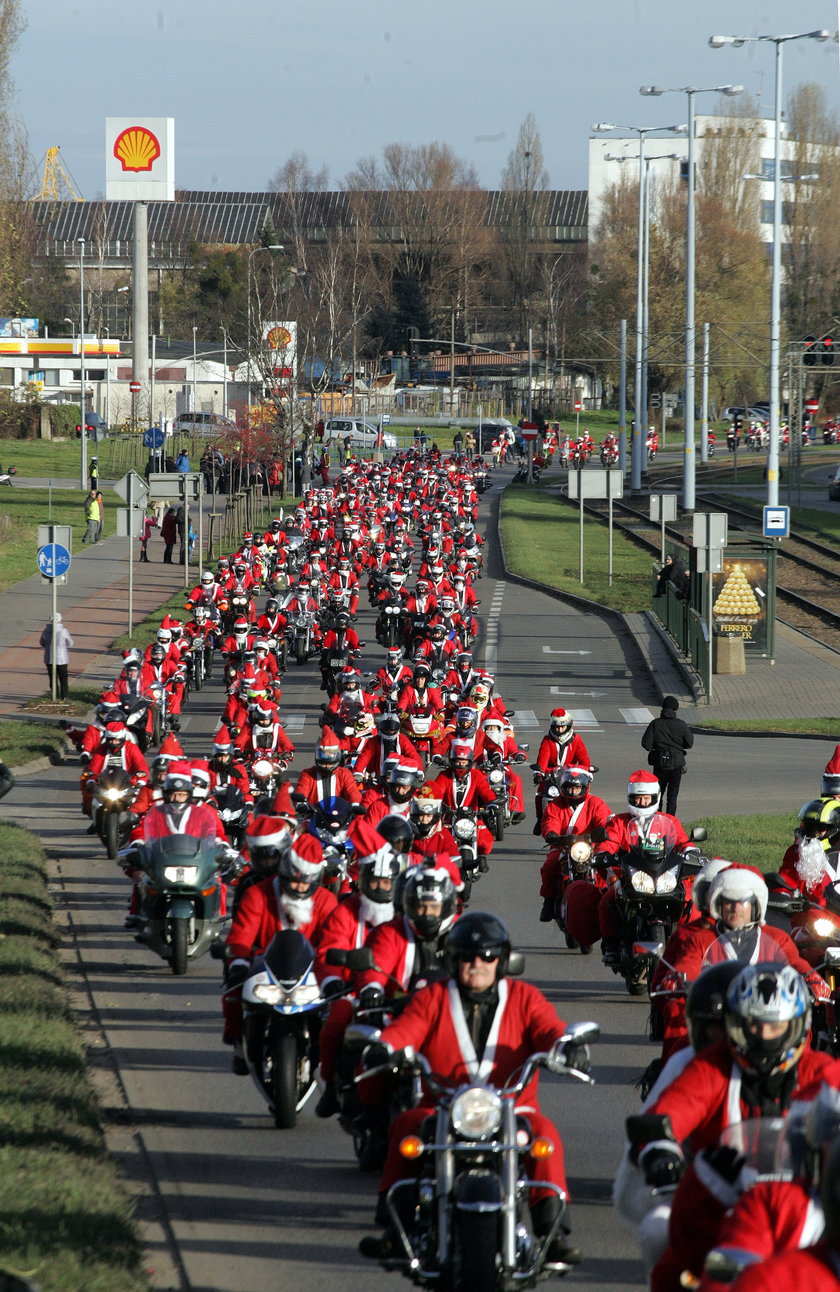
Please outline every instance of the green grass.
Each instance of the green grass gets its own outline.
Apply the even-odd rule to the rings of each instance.
[[[691,822],[691,826],[704,826],[708,834],[707,840],[699,846],[705,855],[724,857],[731,861],[751,865],[766,873],[780,868],[784,852],[792,841],[794,831],[799,821],[795,810],[787,814],[747,816],[742,815],[698,818]]]
[[[10,767],[15,768],[41,757],[48,756],[54,751],[63,747],[65,742],[64,733],[58,726],[50,723],[16,720],[0,721],[0,759]]]
[[[534,487],[510,487],[504,493],[501,506],[500,529],[507,565],[511,572],[626,612],[650,609],[651,585],[651,559],[614,529],[613,537],[613,583],[608,582],[608,527],[589,517],[584,517],[584,583],[579,578],[579,521],[577,505],[550,494],[542,484]]]
[[[132,647],[145,648],[154,640],[162,619],[166,613],[185,622],[191,618],[190,612],[184,609],[185,600],[192,586],[181,588],[135,627],[131,639],[126,632],[112,643],[112,650],[126,650]]]
[[[23,707],[24,712],[29,711],[56,715],[63,718],[82,716],[95,706],[101,696],[101,688],[77,685],[70,685],[67,701],[52,701],[51,691],[47,690],[40,695],[28,701]]]
[[[43,1292],[142,1292],[149,1287],[142,1269],[142,1249],[128,1199],[106,1152],[97,1101],[86,1068],[85,1050],[69,1005],[58,958],[59,939],[53,925],[46,861],[38,839],[18,826],[0,824],[0,1189],[0,1267],[26,1272]]]
[[[0,500],[0,591],[37,573],[37,525],[49,523],[69,525],[73,528],[72,551],[83,550],[81,541],[86,529],[84,517],[84,499],[87,491],[79,489],[45,489],[13,487],[3,490]],[[116,522],[115,509],[122,502],[113,491],[103,491],[105,507],[104,537],[113,534]]]
[[[788,732],[792,735],[815,734],[831,739],[837,739],[840,734],[840,717],[825,717],[819,718],[748,720],[735,720],[731,721],[714,719],[706,721],[701,718],[697,720],[698,725],[702,725],[704,729],[726,731],[761,731]]]

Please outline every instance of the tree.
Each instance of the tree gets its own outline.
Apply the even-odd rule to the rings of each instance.
[[[502,240],[509,293],[520,341],[525,343],[535,311],[532,307],[532,298],[540,286],[541,260],[536,251],[537,195],[549,188],[549,175],[544,166],[542,143],[534,115],[529,113],[520,126],[516,143],[502,172],[501,187],[510,197]]]
[[[0,267],[0,312],[16,315],[33,295],[25,283],[35,251],[37,232],[26,198],[32,187],[32,165],[24,129],[13,111],[14,85],[9,74],[9,66],[14,49],[25,25],[19,0],[0,0]]]

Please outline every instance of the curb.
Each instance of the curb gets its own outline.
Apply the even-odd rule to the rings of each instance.
[[[746,730],[720,730],[693,724],[688,724],[692,732],[720,737],[761,738],[787,738],[799,740],[824,741],[830,742],[833,746],[837,744],[837,740],[833,737],[814,733],[800,733],[784,730],[766,730],[762,731]]]

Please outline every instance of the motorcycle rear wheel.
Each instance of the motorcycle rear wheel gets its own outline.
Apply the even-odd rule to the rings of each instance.
[[[186,974],[188,961],[188,943],[189,921],[183,917],[170,919],[169,926],[171,957],[171,966],[173,974],[180,976]]]
[[[296,1123],[298,1096],[298,1064],[297,1043],[294,1036],[286,1034],[276,1037],[272,1051],[271,1094],[275,1127],[279,1129],[293,1129]]]
[[[116,860],[118,855],[119,847],[119,820],[117,812],[109,812],[105,818],[105,840],[108,858],[111,860]]]
[[[301,638],[295,640],[295,659],[297,664],[300,665],[306,663],[307,659],[307,652],[305,640]]]
[[[495,1292],[498,1287],[497,1255],[499,1244],[499,1213],[456,1212],[453,1238],[455,1245],[451,1287],[453,1292]]]

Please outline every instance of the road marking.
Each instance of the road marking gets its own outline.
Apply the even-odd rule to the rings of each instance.
[[[542,725],[536,716],[535,711],[531,710],[516,710],[513,716],[513,725],[515,730],[521,729],[534,728],[539,729]]]
[[[621,708],[620,706],[619,711],[624,721],[630,725],[642,725],[647,726],[650,722],[654,720],[654,716],[648,709],[643,707],[637,708]]]
[[[575,726],[577,730],[598,731],[602,730],[592,710],[588,709],[570,709],[568,711],[572,718]]]
[[[593,691],[570,691],[562,690],[555,686],[550,687],[551,694],[559,696],[582,696],[592,698],[599,698],[608,693]]]
[[[564,655],[585,656],[591,654],[592,652],[588,650],[569,650],[552,648],[544,645],[542,648],[543,654]]]
[[[497,660],[498,630],[503,598],[506,584],[502,581],[498,581],[495,587],[485,629],[484,656],[484,666],[491,674],[495,672]]]
[[[306,719],[306,712],[291,711],[285,714],[280,713],[281,722],[285,729],[297,732],[303,732]]]

